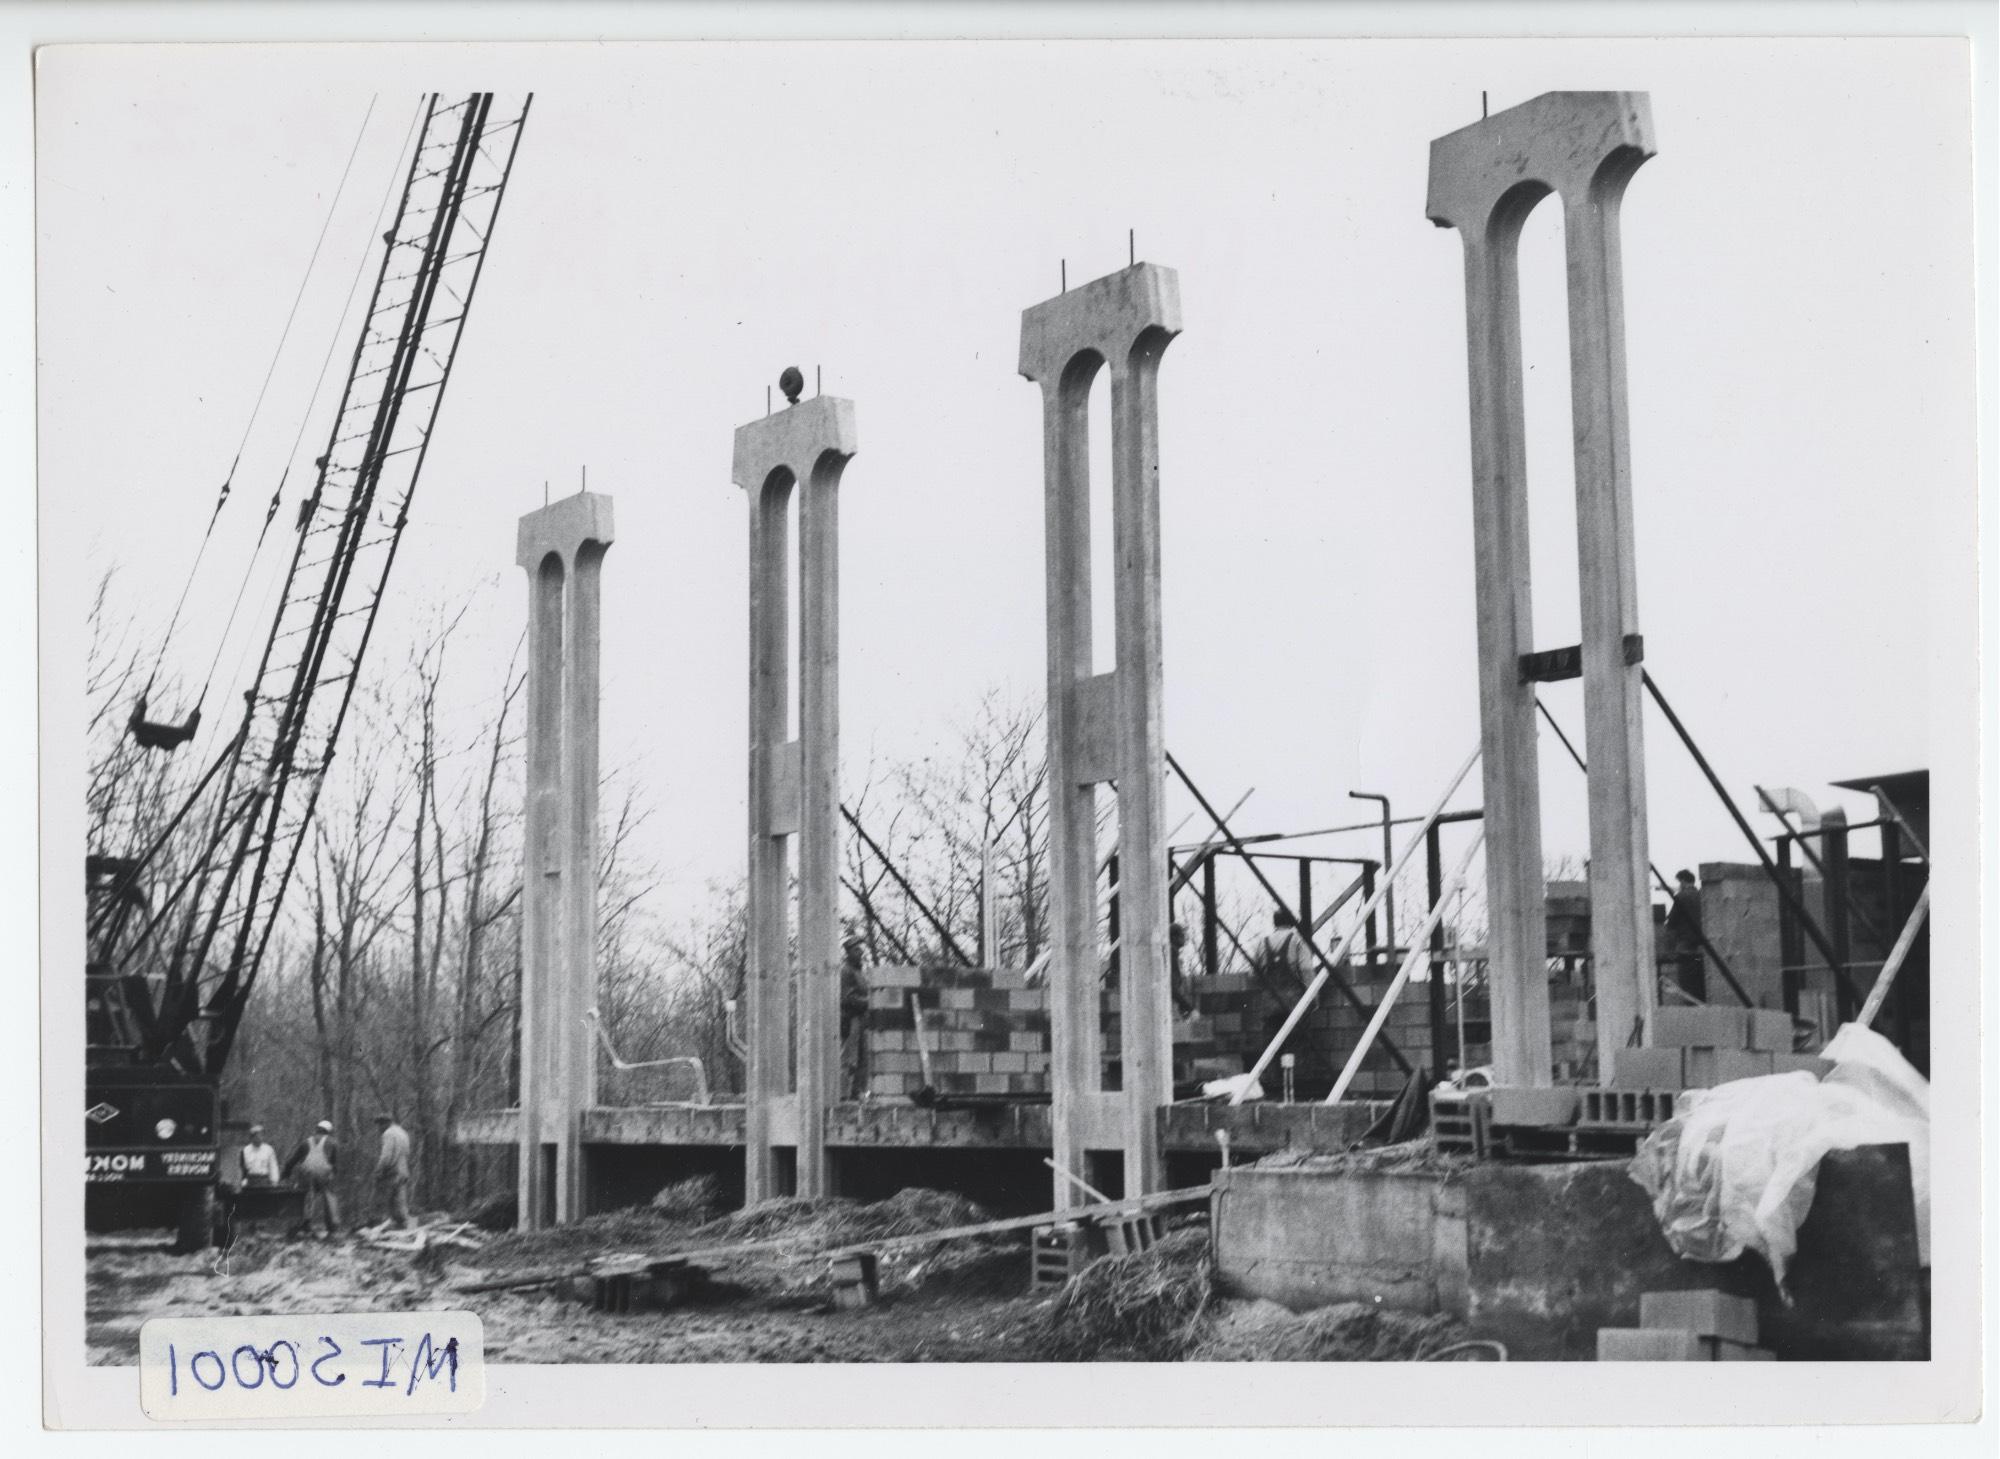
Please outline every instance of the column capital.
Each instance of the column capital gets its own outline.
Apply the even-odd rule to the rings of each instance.
[[[1553,191],[1560,194],[1568,207],[1587,200],[1601,184],[1621,186],[1639,164],[1656,153],[1648,93],[1639,92],[1549,92],[1431,141],[1426,215],[1434,224],[1482,237],[1504,201],[1513,198],[1526,205]]]
[[[858,450],[853,401],[838,397],[818,396],[736,428],[731,476],[736,486],[756,492],[781,468],[789,472],[795,482],[809,482],[825,457],[831,455],[844,465]]]
[[[520,518],[517,531],[517,564],[532,572],[551,552],[561,556],[566,563],[573,559],[584,544],[593,543],[608,548],[614,540],[613,502],[609,495],[580,492],[553,502]]]
[[[1067,291],[1023,310],[1019,373],[1047,387],[1058,383],[1073,360],[1088,352],[1113,365],[1121,365],[1138,340],[1159,331],[1169,339],[1182,331],[1177,271],[1153,263],[1140,263]]]

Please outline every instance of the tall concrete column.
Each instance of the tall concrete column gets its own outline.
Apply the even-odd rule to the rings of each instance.
[[[1164,765],[1156,376],[1160,358],[1181,327],[1176,273],[1145,263],[1102,278],[1029,308],[1023,315],[1020,372],[1042,387],[1044,412],[1050,831],[1052,1117],[1056,1164],[1084,1178],[1089,1151],[1122,1151],[1126,1195],[1161,1189],[1166,1182],[1157,1113],[1172,1097]],[[1091,633],[1088,401],[1093,379],[1107,364],[1111,372],[1115,666],[1094,673]],[[1095,834],[1095,787],[1109,782],[1118,799],[1122,1091],[1103,1090],[1099,990],[1103,945],[1099,930]],[[1057,1175],[1055,1203],[1072,1202],[1076,1193]]]
[[[1629,178],[1654,150],[1648,97],[1637,93],[1548,93],[1432,142],[1427,214],[1435,224],[1459,230],[1465,257],[1495,1078],[1504,1085],[1546,1085],[1551,1079],[1535,713],[1535,682],[1575,674],[1534,651],[1532,628],[1518,284],[1518,240],[1527,216],[1544,196],[1559,194],[1565,221],[1586,734],[1589,786],[1592,947],[1601,1069],[1652,1009],[1655,998],[1640,705],[1641,677],[1632,527],[1618,211]]]
[[[746,1199],[752,1202],[787,1193],[813,1197],[832,1193],[825,1139],[827,1111],[838,1095],[839,1055],[838,485],[857,447],[852,402],[820,396],[741,427],[735,432],[733,479],[750,497],[749,947],[747,980]],[[792,656],[787,627],[789,553],[787,509],[793,490],[800,487],[799,597],[799,737],[789,738],[788,709]],[[797,1030],[792,1038],[793,941],[788,876],[788,841],[798,837]]]
[[[571,1221],[585,1214],[586,1170],[581,1136],[583,1112],[596,1100],[595,1057],[585,1013],[596,1002],[596,856],[601,564],[613,538],[612,502],[607,496],[580,492],[520,519],[516,559],[529,575],[530,603],[523,898],[518,1211],[523,1230]]]

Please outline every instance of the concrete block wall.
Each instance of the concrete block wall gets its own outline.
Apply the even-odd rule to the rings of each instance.
[[[908,1097],[922,1086],[921,1060],[906,1001],[914,993],[924,1015],[935,1088],[944,1093],[1047,1093],[1050,1031],[1046,988],[1030,985],[1022,969],[879,965],[863,973],[870,989],[867,1028],[869,1091],[876,1097]],[[1174,1080],[1179,1083],[1227,1077],[1250,1068],[1291,1008],[1244,972],[1188,977],[1186,986],[1196,1010],[1173,1024]],[[1344,966],[1342,975],[1368,1007],[1359,1010],[1328,987],[1290,1039],[1298,1098],[1317,1098],[1330,1088],[1388,987],[1394,968],[1381,964]],[[1596,1029],[1587,987],[1558,978],[1549,987],[1556,1081],[1594,1081]],[[1430,1042],[1428,987],[1412,980],[1393,1007],[1384,1031],[1413,1063],[1438,1070]],[[1357,1099],[1388,1099],[1400,1094],[1406,1078],[1378,1040],[1365,1057],[1349,1093]],[[1107,984],[1100,997],[1107,1089],[1119,1089],[1121,1011],[1118,990]],[[1465,997],[1466,1068],[1488,1063],[1490,1023],[1484,989]],[[1455,1004],[1449,1015],[1444,1061],[1454,1057],[1458,1024]],[[1282,1078],[1275,1067],[1264,1081],[1268,1097],[1278,1098]]]
[[[912,994],[923,1011],[934,1086],[944,1094],[1040,1094],[1049,1091],[1049,1019],[1046,988],[1030,985],[1022,969],[880,965],[864,971],[870,989],[867,1021],[868,1087],[874,1097],[908,1097],[923,1085],[922,1062],[907,1005]],[[1291,1009],[1248,973],[1188,977],[1186,982],[1195,1012],[1173,1023],[1174,1079],[1177,1084],[1226,1077],[1249,1069]],[[1358,1010],[1329,986],[1307,1013],[1290,1041],[1298,1098],[1317,1098],[1332,1086],[1393,977],[1394,967],[1380,963],[1343,967],[1343,976],[1368,1007]],[[1557,980],[1549,989],[1558,1081],[1584,1078],[1595,1058],[1595,1027],[1586,988]],[[1383,1030],[1411,1062],[1437,1071],[1431,1047],[1427,986],[1413,980],[1397,999]],[[1400,1094],[1406,1078],[1379,1039],[1364,1058],[1349,1095],[1357,1099],[1388,1099]],[[1108,983],[1100,996],[1106,1089],[1120,1088],[1121,995]],[[1466,996],[1467,1068],[1488,1062],[1490,1025],[1484,991]],[[1282,1077],[1275,1065],[1264,1081],[1268,1098],[1280,1097]],[[1458,1023],[1454,1007],[1444,1059],[1453,1057]]]
[[[863,972],[870,991],[866,1024],[868,1089],[874,1097],[910,1097],[923,1085],[922,1058],[908,1008],[912,995],[922,1010],[934,1088],[948,1094],[1039,1094],[1049,1092],[1050,1032],[1047,989],[1030,985],[1022,970],[881,965]],[[1196,1011],[1173,1024],[1174,1078],[1177,1083],[1225,1077],[1248,1070],[1290,1009],[1247,974],[1190,977],[1186,986]],[[1292,1038],[1299,1095],[1328,1090],[1366,1025],[1367,1016],[1334,995],[1323,996]],[[1413,1062],[1431,1064],[1427,1005],[1422,987],[1414,986],[1402,996],[1387,1025],[1389,1035]],[[1367,1057],[1351,1091],[1355,1099],[1392,1097],[1400,1092],[1405,1078],[1379,1044]],[[1100,997],[1107,1089],[1120,1088],[1121,995],[1109,984]],[[1371,983],[1360,970],[1350,970],[1355,987],[1372,1006],[1386,986],[1387,974]],[[1281,1087],[1275,1071],[1265,1080],[1268,1096],[1277,1098]],[[1483,1003],[1476,1031],[1484,1031]]]
[[[924,1049],[928,1051],[932,1086],[943,1094],[1045,1094],[1049,1087],[1049,1021],[1046,990],[1030,986],[1020,970],[981,970],[952,967],[876,966],[863,973],[870,990],[866,1029],[868,1089],[875,1097],[909,1097],[923,1086]],[[911,998],[923,1013],[922,1045],[909,1011]]]

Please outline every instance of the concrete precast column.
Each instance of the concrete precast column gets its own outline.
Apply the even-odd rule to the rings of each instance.
[[[1629,111],[1632,139],[1612,146],[1586,182],[1563,195],[1569,292],[1572,402],[1589,812],[1592,971],[1596,990],[1600,1068],[1608,1069],[1614,1051],[1629,1041],[1636,1022],[1649,1027],[1657,999],[1643,750],[1643,697],[1635,563],[1619,222],[1621,201],[1629,179],[1652,152],[1649,108],[1641,97]]]
[[[1427,216],[1460,232],[1465,256],[1484,791],[1486,808],[1494,1069],[1499,1084],[1540,1086],[1551,1079],[1534,685],[1523,658],[1533,651],[1518,286],[1518,239],[1527,216],[1545,195],[1559,193],[1565,216],[1590,817],[1593,963],[1602,1069],[1652,1005],[1653,985],[1638,661],[1617,217],[1624,184],[1652,150],[1649,99],[1637,93],[1548,93],[1432,142]]]
[[[595,1093],[595,1059],[584,1013],[595,1001],[596,888],[595,872],[601,563],[614,537],[611,499],[581,492],[520,519],[516,561],[530,574],[529,653],[523,898],[518,1213],[523,1230],[573,1220],[584,1214],[585,1180],[581,1120]]]
[[[789,851],[788,832],[773,833],[773,824],[788,824],[774,812],[783,795],[789,682],[786,633],[790,547],[786,507],[792,485],[788,475],[751,489],[750,572],[750,691],[748,899],[746,941],[746,1200],[753,1203],[777,1195],[779,1183],[773,1127],[774,1102],[789,1093],[790,1004]]]
[[[831,1193],[824,1127],[838,1084],[839,881],[837,496],[840,477],[856,449],[852,402],[820,396],[737,429],[732,478],[751,495],[750,835],[748,1013],[746,1092],[746,1199],[756,1201],[784,1193],[780,1151],[793,1150],[796,1194],[810,1197]],[[799,739],[787,737],[792,648],[787,633],[789,549],[786,512],[793,489],[801,489],[799,561]],[[790,1035],[793,973],[788,838],[798,835],[797,1008],[796,1062]]]
[[[1121,774],[1118,784],[1121,1077],[1124,1092],[1126,1192],[1165,1189],[1164,1156],[1157,1130],[1158,1111],[1172,1101],[1172,1026],[1168,938],[1169,916],[1164,784],[1165,747],[1162,718],[1162,642],[1157,369],[1172,332],[1155,327],[1144,332],[1112,370],[1115,577],[1115,611],[1119,673],[1119,757],[1122,767],[1151,767]]]
[[[1162,1188],[1165,1180],[1157,1111],[1170,1100],[1171,1054],[1161,675],[1157,403],[1154,387],[1159,357],[1180,328],[1177,274],[1145,263],[1084,285],[1024,311],[1019,372],[1042,387],[1044,415],[1050,827],[1052,1122],[1056,1164],[1087,1178],[1085,1155],[1095,1149],[1122,1151],[1126,1195]],[[1092,672],[1088,414],[1091,381],[1108,364],[1112,377],[1115,666],[1105,673]],[[1094,788],[1114,781],[1120,817],[1121,1092],[1110,1096],[1102,1087]],[[1059,1206],[1075,1196],[1058,1174],[1054,1198]]]
[[[602,563],[609,544],[608,510],[601,535],[584,538],[571,559],[568,596],[564,742],[569,873],[565,879],[563,934],[566,974],[559,983],[557,1088],[564,1092],[563,1133],[557,1148],[558,1221],[574,1220],[586,1214],[587,1170],[582,1135],[583,1114],[597,1098],[597,1059],[586,1014],[597,1004],[597,858]]]
[[[562,872],[561,842],[555,831],[560,822],[562,716],[561,712],[564,572],[560,554],[546,551],[535,561],[522,563],[530,572],[528,698],[525,761],[521,984],[519,998],[519,1165],[517,1179],[517,1224],[523,1230],[539,1230],[553,1214],[545,1205],[543,1185],[545,1154],[552,1132],[546,1128],[544,1102],[550,1087],[551,994],[559,964]]]
[[[1084,1176],[1090,1131],[1084,1096],[1096,1097],[1102,1089],[1102,1040],[1096,967],[1099,943],[1096,896],[1096,786],[1072,773],[1070,748],[1077,734],[1073,689],[1089,681],[1092,673],[1090,527],[1088,476],[1088,397],[1100,361],[1090,356],[1042,380],[1044,408],[1048,690],[1046,704],[1049,751],[1049,966],[1047,974],[1051,1033],[1053,1159],[1065,1170]],[[1054,1202],[1057,1208],[1073,1201],[1075,1192],[1057,1175]]]
[[[796,1085],[799,1093],[799,1194],[815,1198],[834,1194],[826,1144],[827,1112],[839,1096],[839,1007],[841,956],[839,913],[838,483],[848,457],[828,449],[813,462],[801,508],[800,713],[802,748],[800,787],[798,958],[800,973]]]

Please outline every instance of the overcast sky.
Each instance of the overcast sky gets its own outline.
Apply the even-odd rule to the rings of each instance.
[[[1160,372],[1167,744],[1223,806],[1254,785],[1239,830],[1286,830],[1366,818],[1355,788],[1422,810],[1478,737],[1461,242],[1423,217],[1429,140],[1550,89],[1648,90],[1660,149],[1628,189],[1623,227],[1639,599],[1648,665],[1734,790],[1793,784],[1829,805],[1829,780],[1927,766],[1971,784],[1943,747],[1970,731],[1974,470],[1967,59],[1949,41],[657,46],[424,50],[191,48],[43,54],[39,120],[41,497],[46,602],[73,622],[84,584],[115,563],[125,604],[165,622],[372,97],[374,112],[169,661],[199,680],[326,350],[344,297],[421,90],[535,90],[534,110],[398,564],[371,668],[386,674],[438,606],[477,602],[453,652],[453,725],[473,734],[526,617],[514,521],[580,479],[615,498],[619,535],[605,569],[603,761],[645,784],[668,914],[744,866],[747,505],[729,479],[731,438],[788,363],[856,402],[861,448],[841,487],[843,734],[848,770],[943,743],[990,687],[1038,699],[1044,685],[1040,391],[1015,374],[1021,309],[1126,263],[1127,251],[1179,270],[1185,328]],[[1548,200],[1529,221],[1521,259],[1539,646],[1578,638],[1559,204]],[[1665,868],[1748,853],[1658,717],[1646,727],[1653,856]],[[1582,779],[1544,739],[1545,844],[1552,857],[1586,851]],[[1580,737],[1579,685],[1546,696]],[[324,449],[324,398],[296,460]]]

